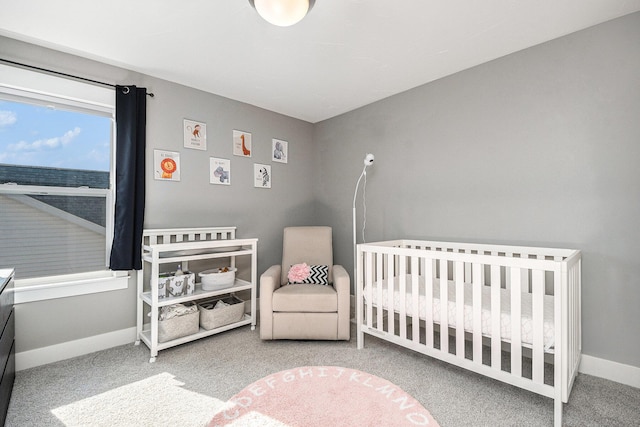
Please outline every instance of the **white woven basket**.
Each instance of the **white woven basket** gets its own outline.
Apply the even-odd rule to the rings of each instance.
[[[209,290],[207,291],[222,289],[233,286],[235,280],[236,268],[228,268],[228,271],[222,272],[217,267],[216,269],[206,270],[198,274],[201,280],[203,290]]]
[[[242,320],[244,313],[244,301],[241,300],[234,295],[230,295],[225,297],[205,301],[198,304],[200,315],[200,326],[207,330],[213,329]],[[219,300],[231,305],[219,308],[213,308]]]

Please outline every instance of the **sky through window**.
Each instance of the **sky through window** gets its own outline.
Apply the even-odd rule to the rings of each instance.
[[[0,100],[0,164],[32,166],[103,171],[109,171],[110,159],[111,118],[74,111],[63,110],[45,106]]]

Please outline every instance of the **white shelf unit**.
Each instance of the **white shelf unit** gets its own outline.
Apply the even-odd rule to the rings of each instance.
[[[251,325],[251,329],[256,330],[257,239],[235,239],[235,227],[210,227],[204,228],[157,229],[145,230],[143,234],[142,259],[143,269],[137,273],[137,345],[142,341],[150,348],[150,362],[154,362],[159,351],[245,325]],[[178,303],[202,300],[222,295],[231,295],[241,291],[250,291],[250,313],[246,313],[240,321],[209,330],[201,328],[197,333],[162,343],[158,343],[158,316],[160,307]],[[236,266],[236,257],[250,257],[251,279],[248,281],[236,278],[233,286],[218,290],[209,291],[203,290],[200,283],[196,283],[196,289],[193,294],[173,297],[159,298],[158,291],[158,281],[161,265],[181,263],[183,270],[188,270],[189,261],[205,260],[220,258],[229,258],[231,268]],[[144,308],[145,303],[149,308],[150,318],[148,323],[145,323]]]

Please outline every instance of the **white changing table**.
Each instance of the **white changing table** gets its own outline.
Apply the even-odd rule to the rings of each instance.
[[[142,341],[150,348],[150,363],[155,361],[158,351],[249,324],[254,331],[256,325],[257,239],[235,239],[235,227],[212,227],[206,228],[156,229],[145,230],[143,234],[142,261],[142,270],[137,273],[137,335],[136,346]],[[240,321],[209,330],[201,328],[197,333],[165,342],[158,343],[158,320],[159,308],[173,304],[200,300],[250,290],[250,313],[245,314]],[[183,270],[187,270],[189,261],[223,258],[229,258],[231,267],[236,267],[236,257],[250,257],[251,279],[248,281],[237,278],[232,286],[224,289],[210,291],[202,290],[201,283],[196,283],[196,289],[193,294],[174,297],[159,298],[158,289],[158,281],[161,264],[182,264]],[[148,323],[145,323],[145,305],[149,307],[150,318]]]

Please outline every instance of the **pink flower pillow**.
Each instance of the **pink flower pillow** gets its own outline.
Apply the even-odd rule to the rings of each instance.
[[[288,276],[289,283],[301,283],[310,276],[310,267],[305,263],[300,264],[296,264],[292,266],[289,271]]]
[[[324,265],[314,265],[310,266],[305,263],[297,264],[291,266],[287,276],[289,284],[313,284],[328,285],[328,266]]]

